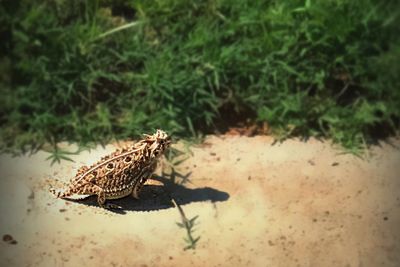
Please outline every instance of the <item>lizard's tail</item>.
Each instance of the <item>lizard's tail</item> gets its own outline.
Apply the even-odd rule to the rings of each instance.
[[[70,190],[68,190],[60,189],[51,188],[49,189],[50,193],[51,193],[57,198],[64,198],[72,195],[74,193]]]

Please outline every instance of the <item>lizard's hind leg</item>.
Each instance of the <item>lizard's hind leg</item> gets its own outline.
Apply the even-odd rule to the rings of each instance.
[[[98,186],[92,186],[90,190],[90,192],[97,195],[97,201],[100,207],[107,209],[121,209],[121,207],[115,204],[110,203],[106,203],[106,195],[103,189]]]

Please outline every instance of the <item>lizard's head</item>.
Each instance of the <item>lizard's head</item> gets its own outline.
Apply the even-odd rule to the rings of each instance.
[[[145,139],[150,149],[151,157],[151,158],[155,158],[160,157],[169,146],[170,146],[171,142],[171,138],[165,132],[161,130],[157,130],[155,134],[151,135],[145,135]]]

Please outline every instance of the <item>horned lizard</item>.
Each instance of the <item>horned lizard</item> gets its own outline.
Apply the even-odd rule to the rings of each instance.
[[[80,168],[74,178],[72,178],[66,188],[58,190],[51,187],[50,191],[58,198],[68,198],[74,195],[97,195],[97,201],[100,206],[104,208],[117,208],[118,206],[106,203],[106,199],[116,199],[131,195],[138,200],[139,194],[142,187],[155,170],[158,159],[170,145],[170,138],[163,130],[157,130],[155,134],[151,135],[144,135],[144,139],[140,140],[129,147],[117,150],[111,154],[102,158],[96,163],[89,167],[85,166]]]

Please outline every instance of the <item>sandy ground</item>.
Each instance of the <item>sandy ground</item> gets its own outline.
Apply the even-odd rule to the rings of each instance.
[[[209,136],[202,145],[191,148],[193,155],[176,168],[176,183],[169,183],[168,176],[158,177],[166,184],[166,188],[181,205],[189,219],[197,215],[194,237],[200,237],[195,250],[184,250],[186,231],[175,224],[182,220],[177,209],[171,206],[165,191],[156,186],[146,186],[139,201],[129,197],[113,202],[123,207],[121,211],[111,212],[97,207],[94,198],[78,202],[54,199],[47,191],[50,184],[59,184],[53,180],[68,181],[81,164],[89,164],[115,149],[113,145],[72,156],[75,162],[66,161],[52,166],[45,159],[49,154],[42,152],[29,156],[13,158],[9,155],[1,155],[0,204],[0,266],[348,266],[400,266],[400,149],[400,140],[393,140],[394,145],[385,144],[371,148],[368,159],[361,159],[341,152],[328,144],[315,140],[304,142],[293,140],[273,145],[272,137]]]

